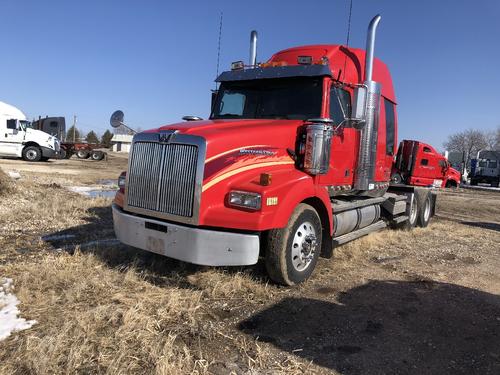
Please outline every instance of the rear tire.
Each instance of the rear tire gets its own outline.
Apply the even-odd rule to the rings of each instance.
[[[266,243],[265,265],[270,278],[277,283],[285,285],[293,285],[301,283],[308,279],[312,273],[318,260],[321,251],[322,239],[322,227],[320,217],[313,207],[306,204],[301,203],[296,208],[292,214],[286,227],[277,229],[269,230]]]
[[[104,152],[100,151],[92,151],[92,153],[90,155],[91,159],[97,161],[99,161],[103,159],[104,157]]]
[[[416,194],[412,194],[412,199],[410,211],[408,214],[408,220],[402,223],[398,226],[399,229],[408,230],[412,230],[417,224],[418,219],[419,215],[419,202]]]
[[[37,162],[41,160],[42,156],[42,151],[39,147],[35,146],[29,146],[24,148],[22,152],[22,156],[23,160],[33,162]]]
[[[430,221],[430,220],[432,213],[432,203],[431,194],[427,192],[427,194],[425,194],[420,198],[422,199],[418,199],[419,203],[419,207],[418,220],[417,222],[418,226],[423,227],[427,227]]]
[[[78,150],[76,154],[77,154],[77,157],[81,159],[85,159],[89,158],[90,154],[88,150],[80,149],[82,150]]]

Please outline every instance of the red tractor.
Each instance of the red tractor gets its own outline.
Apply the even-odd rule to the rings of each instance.
[[[447,188],[456,187],[460,186],[461,176],[460,172],[453,168],[446,158],[438,152],[431,146],[422,142],[410,140],[404,140],[400,143],[392,174],[392,181],[397,184],[406,183],[404,184],[419,186],[426,186],[438,188]]]
[[[195,116],[185,116],[186,122],[174,123],[134,135],[128,168],[119,178],[119,189],[112,207],[115,232],[119,240],[128,245],[191,263],[215,266],[232,266],[251,265],[262,259],[272,280],[287,285],[303,282],[311,275],[320,256],[331,257],[335,247],[385,227],[410,229],[417,225],[426,227],[434,213],[436,196],[430,189],[403,184],[390,184],[397,141],[396,99],[389,68],[381,61],[374,58],[375,32],[381,16],[377,16],[370,22],[366,50],[337,45],[314,45],[291,48],[276,53],[265,63],[256,63],[256,32],[252,32],[249,65],[239,61],[217,78],[220,87],[214,99],[210,119],[204,120]]]

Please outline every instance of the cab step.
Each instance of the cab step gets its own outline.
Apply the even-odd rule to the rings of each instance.
[[[344,244],[352,240],[356,239],[373,232],[377,231],[386,227],[386,223],[381,219],[373,224],[349,233],[333,238],[333,245],[335,246]]]

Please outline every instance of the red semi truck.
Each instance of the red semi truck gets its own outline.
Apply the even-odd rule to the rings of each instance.
[[[263,257],[270,278],[278,283],[293,285],[304,281],[310,276],[320,256],[329,257],[336,246],[386,227],[426,227],[434,212],[436,196],[427,188],[390,183],[397,138],[396,99],[389,70],[383,62],[374,58],[375,32],[381,16],[375,16],[369,25],[366,51],[339,45],[316,45],[290,48],[274,54],[267,62],[258,64],[256,58],[256,32],[251,32],[250,65],[238,61],[216,79],[220,84],[208,121],[191,115],[182,122],[139,133],[134,136],[128,168],[119,178],[120,189],[112,205],[115,233],[122,243],[191,263],[215,266],[253,265]]]
[[[393,167],[392,178],[392,182],[399,184],[404,183],[409,185],[422,186],[426,186],[438,188],[450,188],[460,186],[461,176],[459,171],[455,170],[444,156],[439,153],[431,146],[422,142],[411,140],[403,140],[400,144],[398,150],[396,160]]]

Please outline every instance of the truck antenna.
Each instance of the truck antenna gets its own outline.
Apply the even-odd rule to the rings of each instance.
[[[223,21],[223,13],[221,10],[220,14],[219,31],[218,39],[217,58],[217,63],[216,78],[218,77],[219,73],[220,60],[221,42],[222,27]],[[217,82],[215,82],[215,90],[217,90]]]
[[[351,26],[351,22],[352,10],[353,0],[350,0],[349,12],[347,29],[346,46],[347,50],[349,48],[350,30]],[[346,53],[345,57],[343,73],[343,79],[345,79],[345,75],[347,58],[347,54]]]

